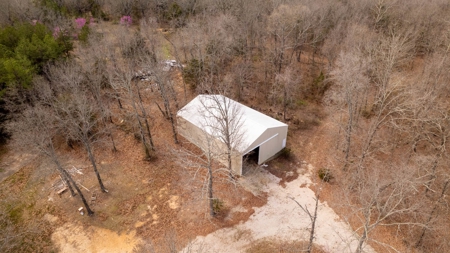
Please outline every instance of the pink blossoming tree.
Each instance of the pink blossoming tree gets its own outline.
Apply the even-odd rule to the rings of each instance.
[[[84,18],[78,18],[75,20],[76,26],[77,29],[81,29],[85,26],[86,22],[86,19]]]
[[[132,20],[131,16],[123,16],[120,20],[120,24],[123,25],[130,26],[132,24]]]

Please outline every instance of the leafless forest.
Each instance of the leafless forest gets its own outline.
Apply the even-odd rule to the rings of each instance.
[[[385,252],[450,252],[449,186],[450,180],[450,58],[450,2],[445,0],[109,0],[4,0],[0,2],[0,68],[2,137],[11,149],[26,147],[49,161],[69,187],[70,194],[80,196],[88,215],[93,214],[80,188],[63,165],[70,149],[80,150],[91,165],[100,194],[111,194],[98,167],[97,153],[99,144],[116,153],[117,132],[123,132],[139,141],[138,149],[142,151],[141,158],[150,163],[160,158],[164,142],[179,148],[181,140],[176,131],[176,112],[197,94],[223,94],[285,122],[295,134],[288,137],[288,144],[304,131],[312,132],[323,125],[330,126],[327,135],[320,137],[329,148],[314,147],[322,157],[321,171],[328,174],[333,192],[339,196],[344,206],[341,218],[350,222],[359,235],[359,246],[353,250],[361,253],[365,244],[377,245]],[[28,70],[11,65],[13,60],[20,62],[30,52],[42,52],[43,47],[34,43],[34,34],[28,47],[21,41],[14,52],[26,52],[12,57],[7,47],[12,39],[7,30],[25,24],[40,23],[57,42],[70,44],[65,53],[52,57],[34,56],[36,65]],[[2,185],[0,219],[0,251],[19,250],[39,224],[22,225],[18,228],[16,200]],[[158,117],[167,123],[167,134],[162,135],[154,124]],[[374,235],[380,231],[397,238],[401,245],[390,245],[390,239]],[[307,159],[299,149],[292,155]],[[26,246],[25,251],[47,251]]]

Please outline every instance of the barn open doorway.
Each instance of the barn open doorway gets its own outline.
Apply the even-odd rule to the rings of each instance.
[[[258,164],[259,156],[259,146],[257,147],[243,156],[242,167],[242,174],[244,175],[253,170],[257,168]]]

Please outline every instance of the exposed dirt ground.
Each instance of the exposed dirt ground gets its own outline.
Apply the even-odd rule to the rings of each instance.
[[[113,253],[126,252],[132,252],[135,247],[140,243],[140,239],[136,235],[136,231],[134,231],[127,233],[118,234],[110,230],[92,226],[85,230],[81,225],[79,225],[72,223],[67,223],[56,229],[52,236],[52,239],[61,252],[69,253],[84,252],[109,252]]]
[[[284,187],[279,184],[280,179],[263,169],[254,172],[240,182],[246,187],[256,185],[269,196],[267,204],[255,209],[255,213],[246,221],[235,226],[218,230],[206,236],[198,236],[189,247],[195,251],[202,247],[204,252],[243,252],[259,241],[279,241],[288,242],[308,240],[311,226],[311,221],[309,217],[291,198],[295,199],[298,203],[307,208],[310,212],[314,212],[315,200],[315,193],[309,188],[312,183],[310,178],[315,169],[307,162],[294,165],[299,175],[297,179],[286,183]],[[325,252],[353,252],[356,247],[357,241],[350,226],[342,221],[336,213],[330,208],[326,202],[320,202],[318,209],[318,215],[315,233],[315,244]],[[376,252],[368,245],[363,251],[367,252]]]

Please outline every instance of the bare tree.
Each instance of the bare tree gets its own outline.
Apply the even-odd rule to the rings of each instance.
[[[346,176],[346,189],[342,196],[345,196],[348,205],[352,211],[345,217],[348,219],[355,216],[360,222],[361,226],[356,229],[358,239],[358,243],[355,250],[358,253],[363,252],[364,246],[369,240],[391,250],[392,246],[376,240],[371,237],[371,233],[379,226],[393,226],[398,228],[403,227],[423,226],[423,223],[414,217],[421,210],[422,205],[415,196],[418,188],[423,181],[410,173],[410,167],[406,165],[396,164],[395,168],[384,168],[384,170],[374,170],[354,171]],[[379,164],[374,164],[374,166],[379,166]]]
[[[427,220],[426,218],[425,226],[423,227],[418,240],[415,245],[415,247],[419,247],[423,245],[422,244],[426,234],[428,226],[436,214],[437,211],[440,204],[444,201],[445,195],[449,186],[450,180],[450,179],[446,179],[441,192],[438,199],[434,203],[430,213],[429,214]]]
[[[448,94],[447,87],[442,83],[447,83],[449,76],[443,69],[448,64],[447,55],[442,53],[448,51],[448,48],[426,61],[422,72],[417,73],[410,78],[414,88],[407,91],[408,98],[397,120],[393,122],[393,126],[398,130],[404,139],[410,159],[417,165],[417,176],[424,179],[420,197],[424,204],[422,220],[425,226],[417,229],[410,240],[417,242],[413,245],[426,251],[440,246],[444,252],[446,245],[443,241],[442,225],[447,214],[447,208],[444,196],[448,190],[448,159],[450,116],[447,111],[447,104],[441,99],[444,94]]]
[[[179,150],[175,150],[175,154],[179,159],[180,163],[185,167],[195,168],[194,179],[201,176],[202,184],[202,188],[207,195],[209,210],[211,217],[216,216],[215,201],[213,187],[215,175],[219,173],[230,175],[229,168],[217,168],[218,164],[214,162],[223,160],[223,149],[222,138],[213,132],[218,130],[219,124],[212,114],[217,112],[212,101],[205,100],[202,101],[202,106],[197,108],[195,113],[201,115],[202,120],[201,122],[203,131],[197,135],[193,133],[188,129],[184,119],[179,118],[178,123],[179,132],[184,132],[187,139],[199,147],[201,151],[187,149],[186,147]]]
[[[237,101],[242,101],[246,96],[245,88],[248,88],[253,76],[254,67],[251,65],[253,65],[251,61],[247,59],[246,59],[239,61],[234,64],[232,73],[230,73],[231,76],[230,81],[233,84],[237,86],[236,97]],[[228,85],[231,86],[231,84]]]
[[[54,117],[54,115],[51,110],[41,105],[36,105],[33,107],[29,106],[10,126],[11,130],[20,142],[18,142],[22,145],[33,148],[50,159],[55,164],[58,171],[68,187],[72,195],[75,196],[75,193],[72,187],[73,186],[82,200],[83,203],[87,211],[89,216],[93,215],[94,213],[90,208],[83,194],[71,176],[61,164],[59,156],[56,151],[54,144],[54,139],[64,130]]]
[[[296,72],[293,68],[287,67],[282,73],[276,74],[274,83],[272,86],[272,90],[270,96],[271,100],[277,104],[281,104],[283,111],[283,119],[286,120],[287,118],[287,111],[288,107],[292,105],[292,104],[298,96],[298,90],[300,81],[300,77],[298,72]]]
[[[204,50],[205,51],[204,70],[203,81],[200,83],[201,93],[205,91],[212,93],[218,93],[220,85],[225,75],[225,68],[231,64],[233,53],[233,44],[235,41],[234,32],[239,28],[236,19],[230,15],[220,15],[215,18],[214,22],[208,22],[208,25],[203,28],[204,35],[207,38]]]
[[[29,106],[10,124],[9,128],[11,132],[15,137],[19,144],[19,145],[35,149],[41,154],[42,154],[49,158],[56,166],[58,171],[68,187],[73,197],[75,193],[68,178],[66,176],[54,146],[54,139],[57,135],[60,129],[58,129],[57,124],[52,116],[52,112],[41,105],[37,105],[33,107]]]
[[[37,19],[42,12],[39,7],[32,3],[28,1],[24,0],[5,0],[0,3],[0,24],[6,25],[7,24],[11,25],[18,21],[21,22],[29,22],[33,19]]]
[[[309,12],[308,8],[299,4],[286,5],[282,4],[275,9],[268,18],[268,25],[267,30],[272,38],[270,40],[271,44],[270,50],[273,58],[272,61],[277,73],[281,73],[284,66],[289,65],[291,60],[288,53],[291,50],[299,50],[304,42],[304,38],[311,26],[308,20],[307,16]],[[299,51],[298,58],[300,57],[300,51]]]
[[[171,66],[167,66],[164,61],[164,56],[161,56],[157,49],[160,45],[159,42],[162,38],[156,34],[154,27],[146,22],[141,22],[141,31],[147,40],[147,45],[149,48],[150,53],[145,53],[137,55],[141,71],[146,72],[149,77],[157,86],[164,105],[164,117],[171,122],[173,136],[175,144],[179,143],[176,130],[174,117],[172,111],[171,104],[175,103],[176,110],[179,109],[177,97],[174,87],[174,81],[171,80],[173,75],[170,70]],[[178,61],[174,67],[181,68],[181,65]],[[157,108],[161,108],[159,104]]]
[[[310,212],[305,204],[305,206],[302,205],[297,201],[293,198],[291,198],[302,210],[304,212],[307,214],[311,222],[311,226],[309,239],[307,248],[305,252],[310,253],[312,252],[314,239],[315,237],[315,227],[318,216],[317,211],[318,213],[318,207],[320,195],[320,192],[317,192],[315,198],[314,197],[315,202],[314,211]]]
[[[347,168],[350,157],[354,157],[358,162],[354,163],[358,170],[364,168],[366,159],[371,154],[375,154],[374,145],[380,135],[380,130],[399,115],[406,100],[406,85],[402,76],[397,71],[410,60],[409,55],[411,48],[408,34],[394,34],[381,38],[378,43],[367,46],[360,46],[353,42],[354,48],[349,54],[341,54],[337,68],[332,72],[334,77],[338,82],[341,94],[340,99],[347,108],[347,112],[344,118],[347,122],[344,127],[345,139],[344,154],[345,152],[344,168]],[[356,150],[352,148],[352,143],[356,144],[353,138],[355,129],[365,133],[358,133],[360,149]],[[366,120],[360,120],[360,115],[364,116]]]
[[[365,160],[373,147],[373,143],[381,127],[388,122],[388,120],[397,115],[402,109],[401,105],[405,100],[405,85],[402,81],[402,78],[394,73],[397,69],[409,60],[408,53],[411,46],[408,42],[407,37],[393,35],[380,43],[380,47],[375,51],[379,53],[374,56],[375,59],[371,62],[375,69],[370,69],[375,72],[374,80],[376,91],[372,108],[374,116],[371,120],[359,158],[358,167],[362,169]]]
[[[117,0],[115,1],[111,1],[111,8],[114,14],[115,14],[118,16],[122,15],[126,15],[131,16],[133,11],[134,3],[136,1],[130,0]]]
[[[222,95],[207,95],[200,98],[202,105],[202,111],[200,113],[205,118],[205,126],[209,128],[214,136],[224,143],[226,148],[224,154],[230,178],[234,178],[234,172],[232,166],[232,162],[236,152],[239,150],[242,144],[242,140],[245,133],[243,128],[244,120],[242,116],[242,109],[240,104]]]
[[[110,109],[110,86],[108,82],[107,69],[107,63],[105,59],[103,59],[104,55],[104,50],[95,46],[98,43],[102,43],[104,42],[96,38],[90,38],[92,40],[89,47],[81,48],[80,51],[83,51],[83,55],[82,66],[85,77],[84,84],[96,103],[101,114],[101,119],[104,131],[109,137],[111,141],[113,152],[117,151],[117,148],[111,128],[111,124],[108,124],[108,121],[112,123],[112,115]]]
[[[85,207],[88,214],[88,216],[92,216],[94,213],[88,204],[85,198],[80,189],[76,183],[73,179],[69,172],[67,172],[67,170],[62,171],[72,184],[76,190],[82,200],[83,203]]]
[[[171,122],[173,136],[175,144],[178,144],[178,140],[177,133],[175,125],[175,121],[173,115],[171,107],[171,101],[170,97],[175,98],[176,95],[173,88],[173,81],[163,77],[161,74],[161,72],[157,73],[158,72],[153,72],[157,84],[159,88],[160,94],[163,101],[166,114],[166,118]]]
[[[367,70],[367,61],[359,55],[350,53],[341,53],[337,62],[337,67],[333,70],[332,75],[336,82],[336,86],[337,92],[334,99],[346,107],[346,115],[347,121],[344,127],[345,139],[345,145],[344,150],[345,154],[344,163],[344,169],[346,169],[349,161],[350,151],[352,144],[352,140],[354,132],[354,128],[357,123],[362,111],[366,109],[367,93],[369,86],[369,78],[364,74]]]
[[[83,80],[81,69],[76,65],[72,63],[68,63],[48,68],[48,75],[54,87],[56,95],[52,102],[53,107],[59,122],[65,130],[67,138],[81,142],[86,150],[88,157],[92,165],[101,189],[104,193],[108,192],[103,183],[98,169],[94,151],[94,144],[103,134],[99,127],[102,121],[102,114],[92,97],[88,95],[82,84]]]
[[[349,202],[353,205],[354,215],[360,219],[362,225],[359,229],[357,252],[362,252],[365,242],[370,239],[389,248],[391,246],[373,240],[369,235],[378,226],[416,227],[423,226],[422,220],[413,217],[422,207],[415,196],[417,187],[423,183],[422,178],[409,173],[415,165],[406,163],[407,157],[397,157],[388,162],[381,158],[383,153],[394,152],[395,144],[387,140],[386,136],[393,138],[398,132],[392,127],[391,123],[402,117],[401,115],[407,102],[407,91],[404,80],[399,74],[402,66],[409,61],[408,54],[412,48],[407,35],[400,35],[392,34],[381,39],[375,44],[368,44],[358,45],[359,42],[353,42],[354,48],[348,53],[340,55],[337,64],[337,68],[332,72],[340,90],[340,100],[346,108],[344,134],[345,144],[344,151],[345,155],[344,168],[353,168],[347,174],[349,180],[345,182],[349,192]]]
[[[146,159],[151,159],[153,155],[152,152],[155,150],[153,142],[150,124],[148,120],[149,116],[143,102],[139,86],[136,82],[135,77],[135,64],[128,61],[121,63],[112,53],[111,58],[113,61],[113,66],[108,71],[108,75],[109,81],[116,94],[123,100],[131,105],[133,117],[135,117],[139,130],[140,138],[144,147],[145,155]]]
[[[107,54],[110,60],[108,67],[108,79],[110,84],[114,91],[115,96],[127,104],[121,107],[126,111],[130,111],[132,115],[136,120],[140,138],[144,147],[145,159],[152,159],[155,148],[153,140],[150,122],[151,116],[146,105],[143,100],[141,88],[138,78],[140,69],[139,60],[143,55],[155,62],[154,50],[149,50],[146,45],[145,39],[140,33],[135,33],[130,29],[125,27],[120,31],[121,35],[117,44],[112,44],[107,50]],[[118,46],[120,50],[117,52],[110,48]]]
[[[196,143],[202,147],[201,153],[196,152],[185,148],[179,150],[175,150],[175,154],[183,165],[191,168],[195,168],[194,179],[198,177],[202,177],[202,174],[206,174],[202,179],[202,187],[205,191],[207,196],[210,216],[213,217],[217,214],[214,207],[214,201],[215,201],[213,188],[214,178],[214,174],[220,170],[215,169],[214,161],[220,157],[220,153],[217,152],[218,149],[214,140],[213,137],[206,133],[198,138],[194,137]]]

